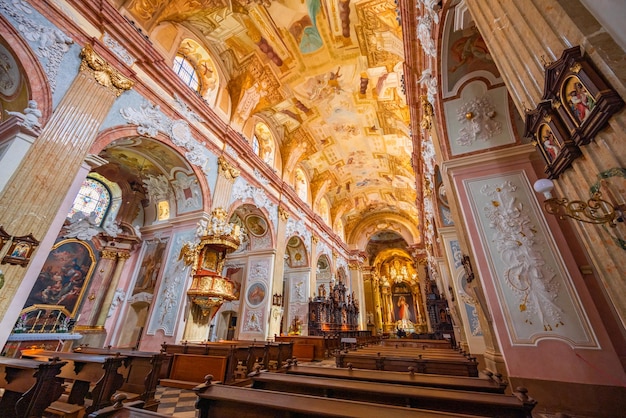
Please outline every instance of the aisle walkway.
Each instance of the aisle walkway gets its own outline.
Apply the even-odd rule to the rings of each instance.
[[[159,386],[157,389],[156,397],[160,402],[157,412],[177,418],[194,418],[198,415],[195,407],[195,403],[197,398],[195,392],[189,390]],[[312,362],[299,362],[299,365],[312,365],[324,367],[335,367],[335,359],[328,359],[328,360]]]

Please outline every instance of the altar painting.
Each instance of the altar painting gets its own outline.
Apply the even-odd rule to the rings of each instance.
[[[36,304],[62,306],[74,317],[82,299],[96,264],[96,260],[93,251],[90,246],[83,242],[75,239],[66,239],[54,245],[26,301],[24,309]]]
[[[394,321],[397,327],[401,329],[412,329],[413,325],[416,321],[414,298],[411,294],[393,294],[392,299],[393,305]]]

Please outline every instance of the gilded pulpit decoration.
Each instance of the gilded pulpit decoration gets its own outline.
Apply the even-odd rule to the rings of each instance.
[[[241,241],[242,231],[239,225],[227,222],[227,214],[222,208],[218,208],[213,211],[209,222],[200,224],[199,229],[200,242],[196,245],[188,243],[182,247],[179,259],[184,259],[186,265],[191,265],[193,280],[187,294],[194,305],[200,308],[203,317],[209,317],[210,321],[224,302],[236,299],[234,283],[227,278],[221,276],[226,256],[237,249]]]
[[[135,83],[123,75],[109,64],[100,56],[94,51],[91,45],[87,44],[82,50],[81,53],[82,61],[80,67],[80,71],[86,71],[91,73],[97,82],[103,86],[108,88],[114,92],[116,96],[120,96],[123,92],[131,89],[134,84]]]

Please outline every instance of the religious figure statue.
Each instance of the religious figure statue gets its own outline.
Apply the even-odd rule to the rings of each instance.
[[[23,113],[12,111],[6,110],[6,113],[11,116],[14,116],[21,120],[20,125],[32,130],[37,129],[41,129],[41,126],[39,120],[42,116],[41,112],[38,108],[38,103],[34,100],[29,100],[27,108],[23,110]]]
[[[91,212],[89,216],[88,216],[81,212],[76,212],[70,219],[65,238],[75,238],[86,241],[91,239],[101,231],[96,222],[96,216],[95,212]]]

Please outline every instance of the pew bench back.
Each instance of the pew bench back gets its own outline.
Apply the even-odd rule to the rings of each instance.
[[[243,417],[248,418],[266,417],[271,418],[310,418],[333,417],[353,418],[374,417],[397,418],[465,418],[476,417],[476,415],[454,414],[393,406],[325,398],[305,395],[283,393],[250,388],[228,386],[212,384],[198,386],[195,390],[198,395],[199,418]]]

